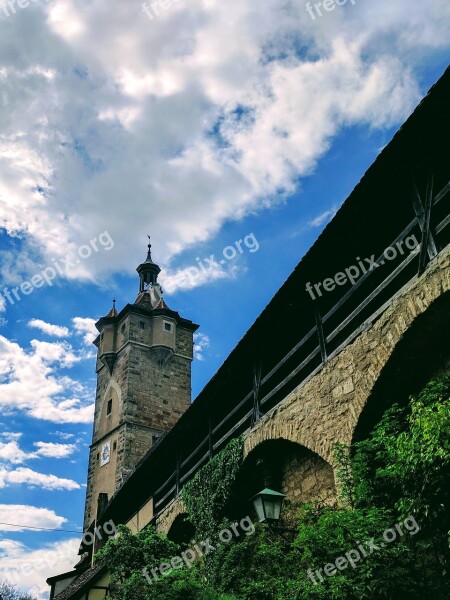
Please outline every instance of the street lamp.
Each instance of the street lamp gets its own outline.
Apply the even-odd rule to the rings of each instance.
[[[270,489],[266,488],[253,497],[252,499],[258,518],[260,522],[279,522],[283,502],[285,495]]]

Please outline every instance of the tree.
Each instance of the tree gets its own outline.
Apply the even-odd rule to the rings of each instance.
[[[21,592],[16,586],[6,580],[0,580],[0,600],[37,600],[28,593]]]

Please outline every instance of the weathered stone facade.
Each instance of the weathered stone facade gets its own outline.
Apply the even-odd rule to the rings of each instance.
[[[281,490],[291,502],[293,504],[305,503],[320,499],[327,502],[336,500],[336,493],[333,469],[330,465],[318,456],[308,452],[304,449],[300,447],[296,447],[286,458],[286,462],[283,466]]]
[[[140,304],[128,305],[120,315],[114,313],[99,321],[100,334],[96,342],[98,348],[97,369],[97,385],[93,437],[89,461],[84,528],[89,527],[96,515],[98,495],[103,492],[110,498],[160,436],[171,429],[191,403],[191,364],[193,357],[193,333],[197,326],[181,318],[166,307],[153,311],[143,291],[138,298]],[[103,465],[101,456],[106,443],[110,445],[110,460]]]

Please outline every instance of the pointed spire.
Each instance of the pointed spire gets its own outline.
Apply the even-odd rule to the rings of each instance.
[[[161,270],[159,266],[153,262],[151,255],[151,249],[150,236],[148,235],[149,240],[147,256],[146,260],[137,267],[137,271],[140,277],[140,284],[139,291],[143,292],[149,284],[152,285],[157,283],[157,277]]]
[[[116,300],[114,297],[113,301],[113,305],[109,312],[106,316],[109,317],[115,317],[119,314],[118,313],[116,309]]]
[[[148,250],[147,257],[145,263],[150,263],[154,264],[152,260],[151,253],[151,237],[152,236],[148,235],[147,236],[149,240],[148,246]]]

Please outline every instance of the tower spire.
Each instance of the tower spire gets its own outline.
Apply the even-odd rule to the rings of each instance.
[[[106,317],[115,317],[119,314],[118,313],[116,309],[116,300],[114,297],[113,301],[113,305]]]
[[[147,256],[146,260],[137,267],[137,271],[140,277],[140,281],[139,292],[143,292],[149,284],[153,285],[157,283],[157,277],[161,270],[157,264],[153,262],[151,254],[151,242],[150,235],[148,235],[148,240],[149,239]]]

